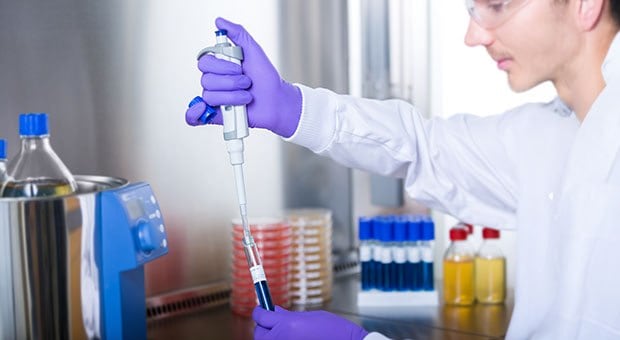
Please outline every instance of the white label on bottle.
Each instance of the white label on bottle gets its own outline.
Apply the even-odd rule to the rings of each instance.
[[[381,262],[382,247],[379,245],[374,245],[372,250],[372,254],[373,260],[377,262]]]
[[[261,281],[266,281],[266,278],[264,270],[261,264],[250,268],[251,274],[253,280],[253,284]]]
[[[421,252],[421,257],[423,262],[432,263],[433,261],[433,253],[431,248],[429,247],[422,247]]]
[[[372,257],[371,250],[370,246],[366,245],[360,245],[360,261],[362,262],[366,262],[371,261]]]
[[[405,263],[407,259],[407,255],[406,251],[404,247],[392,247],[393,259],[395,263]]]
[[[381,257],[380,262],[386,264],[391,263],[392,261],[392,254],[391,247],[390,247],[384,246],[386,247],[381,247]]]
[[[420,262],[420,258],[421,256],[419,248],[415,246],[411,246],[407,248],[407,258],[408,262],[412,263],[416,263]]]

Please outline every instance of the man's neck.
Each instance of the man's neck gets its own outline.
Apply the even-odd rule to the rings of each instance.
[[[615,36],[615,31],[610,29],[606,34],[600,34],[596,37],[591,37],[584,40],[584,44],[581,49],[582,53],[575,57],[572,61],[553,82],[559,96],[575,113],[578,119],[582,122],[586,117],[593,103],[605,86],[601,68],[612,41]]]

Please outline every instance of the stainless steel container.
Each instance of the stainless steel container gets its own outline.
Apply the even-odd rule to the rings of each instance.
[[[0,198],[0,339],[85,339],[93,334],[87,329],[99,326],[98,315],[91,315],[98,304],[96,281],[97,269],[85,259],[95,259],[94,248],[97,235],[95,230],[97,193],[114,188],[119,188],[127,184],[126,180],[118,178],[87,176],[75,176],[79,187],[76,195],[48,198]],[[95,288],[85,280],[81,280],[83,276],[94,276]],[[92,309],[83,314],[83,306]]]

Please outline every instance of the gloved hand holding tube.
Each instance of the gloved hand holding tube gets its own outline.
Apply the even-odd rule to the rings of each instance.
[[[369,333],[361,327],[350,321],[325,311],[292,312],[277,306],[275,306],[275,312],[270,312],[258,307],[254,309],[252,317],[257,324],[254,333],[254,340],[282,340],[293,339],[304,340],[325,339],[358,340],[364,339]]]
[[[229,37],[235,44],[243,49],[244,57],[242,65],[238,65],[228,61],[219,59],[207,53],[198,60],[198,68],[202,73],[201,84],[203,88],[202,98],[205,103],[195,101],[186,111],[186,120],[188,124],[193,126],[206,124],[200,119],[208,108],[216,113],[207,123],[222,125],[222,117],[219,106],[224,105],[247,105],[248,125],[253,128],[262,128],[267,129],[283,137],[289,137],[293,135],[299,122],[302,106],[302,98],[299,88],[283,80],[262,49],[242,26],[235,24],[219,17],[215,22],[218,29],[227,31]]]

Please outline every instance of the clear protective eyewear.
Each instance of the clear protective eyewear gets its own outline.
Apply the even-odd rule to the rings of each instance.
[[[467,9],[472,19],[482,27],[488,29],[497,28],[507,21],[526,4],[530,1],[528,0],[465,0]]]

